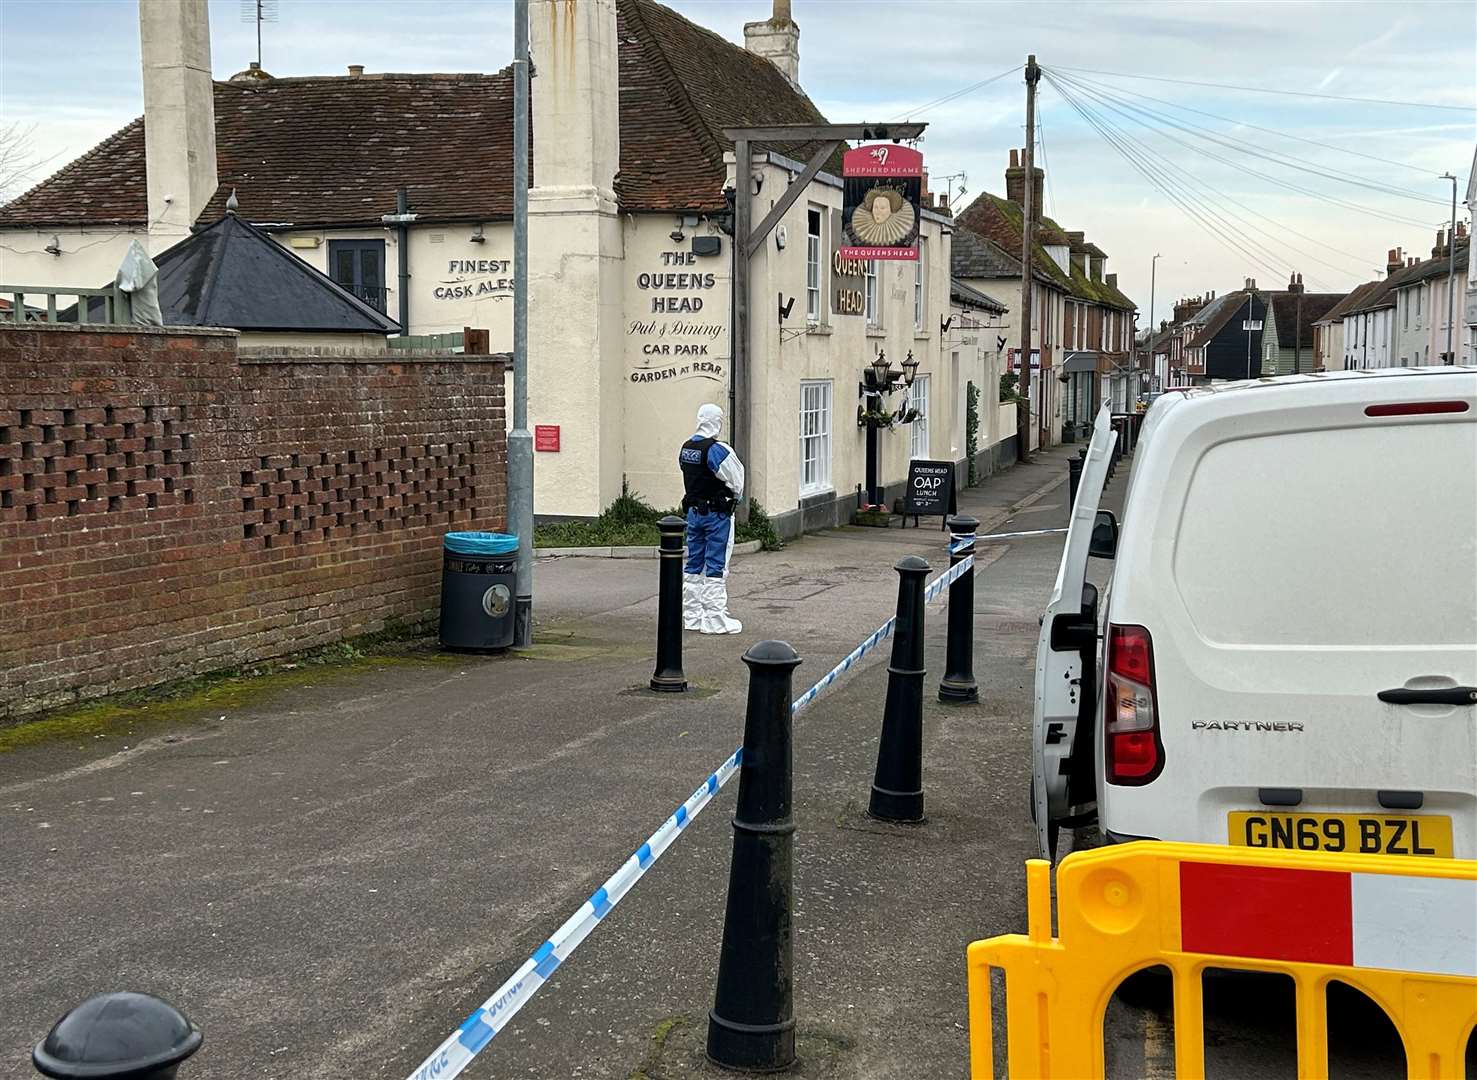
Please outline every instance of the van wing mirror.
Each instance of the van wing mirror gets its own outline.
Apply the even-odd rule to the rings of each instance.
[[[1097,510],[1090,537],[1088,554],[1093,557],[1111,559],[1115,557],[1119,531],[1119,525],[1114,513],[1106,510]]]

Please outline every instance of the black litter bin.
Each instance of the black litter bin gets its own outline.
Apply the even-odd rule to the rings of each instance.
[[[439,631],[439,640],[443,647],[455,649],[505,649],[513,643],[515,634],[515,593],[518,538],[512,535],[486,532],[453,532],[445,535]]]

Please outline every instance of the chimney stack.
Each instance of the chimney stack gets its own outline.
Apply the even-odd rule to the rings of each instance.
[[[156,254],[186,236],[215,193],[218,185],[207,0],[157,0],[139,5],[144,107],[149,249]]]
[[[1404,257],[1402,248],[1398,247],[1393,249],[1388,249],[1387,255],[1386,272],[1387,276],[1393,275],[1404,267]]]
[[[771,18],[765,21],[746,23],[744,27],[745,49],[770,61],[794,88],[800,90],[798,45],[800,31],[791,14],[791,0],[774,0]]]
[[[1438,258],[1443,257],[1447,254],[1446,241],[1446,231],[1443,229],[1437,229],[1435,244],[1431,253],[1433,258]]]
[[[1287,291],[1294,294],[1304,292],[1304,288],[1300,274],[1295,273],[1290,275]]]
[[[353,78],[358,78],[363,76],[365,68],[363,64],[351,64],[347,66],[348,75]]]
[[[1023,208],[1025,190],[1024,149],[1018,150],[1012,149],[1010,153],[1010,164],[1005,173],[1006,197],[1010,201]],[[1033,213],[1039,222],[1043,212],[1044,170],[1038,166],[1032,166],[1033,180],[1032,187]]]

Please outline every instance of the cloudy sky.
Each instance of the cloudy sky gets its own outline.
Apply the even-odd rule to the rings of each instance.
[[[1427,255],[1449,211],[1448,171],[1459,176],[1463,197],[1473,160],[1477,6],[1462,0],[1383,2],[984,2],[980,0],[793,0],[801,35],[802,82],[833,122],[917,117],[930,123],[923,146],[936,189],[946,174],[963,173],[966,200],[984,189],[1002,194],[1005,157],[1023,139],[1024,91],[1018,68],[1030,51],[1049,72],[1039,98],[1049,213],[1067,229],[1079,229],[1110,254],[1109,265],[1148,321],[1151,257],[1159,253],[1156,317],[1179,295],[1238,287],[1245,276],[1276,286],[1300,270],[1310,290],[1343,290],[1377,275],[1391,246]],[[35,125],[34,150],[55,168],[142,113],[135,0],[0,0],[0,124]],[[511,2],[480,0],[277,0],[277,17],[264,28],[264,67],[276,75],[334,74],[357,62],[374,71],[486,71],[503,67],[511,54]],[[255,57],[255,24],[242,20],[242,0],[211,0],[213,66],[225,79]],[[744,21],[768,17],[768,0],[672,0],[683,14],[739,42]],[[1298,94],[1387,100],[1387,105]],[[1226,87],[1296,91],[1271,95]]]

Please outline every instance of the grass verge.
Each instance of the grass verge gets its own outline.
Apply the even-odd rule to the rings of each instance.
[[[679,510],[659,510],[643,500],[639,493],[626,491],[593,521],[556,522],[535,526],[534,548],[565,547],[654,546],[659,542],[658,520],[668,514],[682,516]],[[734,538],[737,543],[758,540],[765,551],[777,550],[783,545],[768,515],[757,501],[749,500],[750,516],[748,522],[737,527]]]

